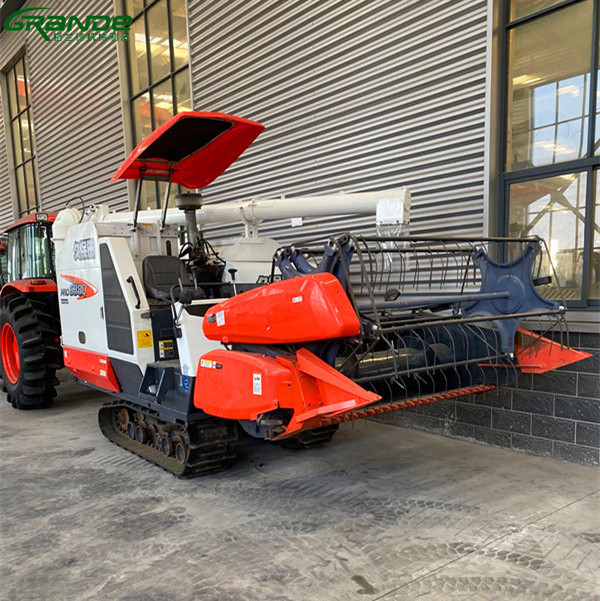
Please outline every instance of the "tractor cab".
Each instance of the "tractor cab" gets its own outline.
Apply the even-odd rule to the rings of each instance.
[[[55,373],[62,365],[62,357],[60,349],[60,329],[52,228],[56,215],[43,212],[37,212],[23,217],[8,228],[6,236],[0,244],[0,255],[2,286],[0,293],[0,375],[7,394],[7,399],[15,408],[26,409],[43,408],[49,406],[56,394],[55,387],[58,383]]]
[[[43,212],[38,212],[23,217],[8,228],[5,244],[5,258],[2,262],[2,284],[26,281],[23,284],[29,286],[42,285],[51,285],[51,281],[56,281],[54,255],[54,249],[52,239],[52,225],[57,215]]]

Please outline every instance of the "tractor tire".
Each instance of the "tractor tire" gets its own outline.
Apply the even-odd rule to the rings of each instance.
[[[54,317],[46,311],[44,303],[18,293],[4,298],[0,315],[0,373],[8,400],[14,408],[24,410],[45,408],[49,406],[56,395],[55,387],[59,382],[56,376],[56,371],[61,365],[62,354],[59,344],[59,326]]]

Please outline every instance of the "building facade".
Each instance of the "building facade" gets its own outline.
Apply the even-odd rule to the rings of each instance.
[[[598,74],[600,0],[388,0],[268,0],[202,1],[196,0],[102,0],[61,2],[49,0],[46,14],[131,16],[130,31],[91,36],[48,31],[48,40],[34,28],[0,32],[1,107],[0,140],[0,226],[5,227],[20,215],[37,208],[52,212],[72,203],[107,203],[113,210],[125,210],[133,204],[133,189],[123,182],[108,184],[113,173],[138,141],[175,112],[193,109],[231,113],[262,122],[267,130],[225,174],[203,191],[207,202],[341,191],[372,191],[405,185],[412,192],[411,233],[419,235],[541,235],[548,241],[570,312],[573,345],[595,351],[593,359],[552,375],[523,378],[516,388],[391,416],[394,423],[597,465],[600,445],[597,309],[600,302],[599,95]],[[291,229],[289,222],[269,222],[260,230],[283,243],[340,230],[368,231],[371,219],[345,217],[342,205],[336,218],[305,219],[302,225]],[[242,230],[239,226],[209,228],[206,237],[225,242]],[[158,183],[144,191],[143,206],[160,207],[164,191]],[[0,8],[3,19],[15,11],[35,7],[35,3],[8,1]]]

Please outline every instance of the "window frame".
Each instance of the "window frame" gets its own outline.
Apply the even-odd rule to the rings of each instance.
[[[496,163],[498,176],[498,197],[497,210],[498,236],[508,236],[510,205],[510,185],[514,183],[571,173],[586,173],[585,221],[583,259],[583,271],[581,300],[570,300],[566,302],[568,308],[579,309],[587,308],[596,310],[600,303],[600,299],[589,299],[591,257],[594,231],[593,222],[598,220],[598,215],[594,215],[597,181],[600,177],[600,154],[594,155],[597,114],[599,107],[597,94],[600,89],[599,70],[600,0],[592,0],[593,7],[592,40],[590,56],[590,73],[589,108],[586,152],[584,157],[540,166],[507,171],[507,148],[509,117],[508,83],[510,47],[510,31],[520,25],[530,22],[587,0],[566,0],[514,20],[510,19],[510,1],[499,0],[500,4],[499,48],[501,53],[500,68],[500,97],[499,101],[501,130],[498,140],[498,158]],[[594,178],[594,172],[598,172],[598,176]]]
[[[7,151],[10,146],[11,169],[14,182],[14,195],[16,203],[13,207],[13,217],[18,218],[36,211],[40,211],[42,207],[37,170],[37,154],[35,136],[32,125],[33,121],[32,106],[29,85],[29,69],[26,52],[23,48],[5,67],[2,71],[4,79],[4,89],[6,93],[6,117],[5,130],[7,134]],[[26,106],[21,109],[19,105],[18,90],[17,67],[20,61],[22,64],[25,87],[25,96]],[[30,156],[25,160],[23,150],[23,132],[21,124],[21,118],[24,114],[29,126]],[[29,205],[27,164],[31,165],[31,171],[34,194],[34,205]],[[13,116],[12,111],[11,85],[8,80],[13,77],[13,86],[18,98],[14,99],[17,110]],[[21,168],[25,190],[25,198],[22,199],[19,190],[19,179],[18,172]],[[17,146],[13,126],[16,122],[19,138],[19,153],[17,153]]]
[[[129,121],[129,136],[133,142],[131,150],[142,140],[137,140],[136,125],[136,118],[134,110],[134,102],[147,93],[150,110],[150,121],[152,130],[156,129],[153,94],[152,90],[170,80],[171,95],[173,104],[173,116],[179,112],[175,84],[176,76],[187,69],[188,75],[191,105],[193,105],[191,74],[191,66],[189,54],[189,34],[188,1],[184,0],[186,16],[186,28],[188,43],[188,59],[186,63],[174,69],[174,54],[171,0],[142,0],[142,9],[130,15],[128,8],[126,0],[121,0],[122,13],[133,17],[132,26],[139,18],[143,19],[144,25],[146,52],[146,67],[148,75],[148,85],[134,93],[131,74],[132,60],[129,46],[125,46],[125,65],[127,85],[126,98]],[[169,73],[151,82],[152,66],[152,57],[150,49],[150,39],[148,35],[148,11],[161,1],[166,2],[168,37],[169,37],[170,67]],[[156,204],[156,209],[162,208],[163,200],[160,189],[160,182],[154,181],[154,185]],[[144,180],[144,186],[150,186],[150,180]],[[181,191],[180,185],[176,187],[177,191]]]

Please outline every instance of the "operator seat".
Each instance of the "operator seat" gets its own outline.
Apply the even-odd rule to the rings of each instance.
[[[193,286],[183,262],[178,257],[161,255],[152,255],[144,257],[142,265],[144,286],[148,297],[160,301],[171,301],[170,293],[171,287],[180,283],[184,286]]]

